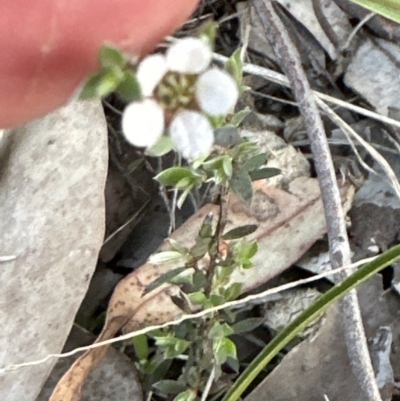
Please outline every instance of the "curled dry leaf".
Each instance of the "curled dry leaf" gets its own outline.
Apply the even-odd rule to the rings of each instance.
[[[260,227],[247,238],[258,241],[259,251],[253,259],[254,265],[252,269],[235,274],[232,280],[243,283],[243,290],[246,291],[263,283],[275,276],[293,264],[326,230],[320,191],[316,179],[301,177],[294,180],[289,186],[289,192],[272,187],[261,181],[254,184],[254,196],[251,206],[245,205],[234,196],[230,197],[227,231],[235,227],[247,224],[256,224]],[[178,288],[172,285],[164,284],[148,294],[142,296],[147,285],[166,272],[179,266],[179,260],[158,265],[147,263],[123,279],[117,286],[111,299],[104,328],[97,341],[110,340],[118,331],[129,332],[146,326],[159,324],[176,319],[184,313],[170,300],[170,296],[177,293]],[[89,372],[105,354],[107,346],[89,350],[76,361],[60,381],[54,391],[50,401],[78,401],[81,387]],[[217,205],[206,205],[170,236],[185,247],[193,245],[199,229],[205,217],[210,213],[218,214]],[[347,201],[352,189],[348,184],[342,187],[343,199]],[[169,249],[168,240],[159,248],[164,251]]]

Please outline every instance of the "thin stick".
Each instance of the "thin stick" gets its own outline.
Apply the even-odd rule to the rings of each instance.
[[[311,91],[321,99],[357,113],[375,120],[398,127],[400,127],[400,121],[381,115],[380,114],[355,105],[350,103],[322,93],[314,90]],[[243,66],[243,72],[264,78],[270,81],[286,87],[290,87],[289,81],[284,75],[270,69],[262,67],[249,63],[245,63]],[[227,57],[214,53],[213,59],[224,64],[228,59]]]
[[[397,196],[400,200],[400,185],[394,172],[389,163],[382,156],[377,150],[366,141],[351,127],[320,99],[314,98],[319,106],[333,122],[337,124],[342,130],[346,136],[350,135],[356,139],[370,154],[380,165],[385,172],[389,181]],[[364,162],[361,164],[365,167]],[[370,170],[370,169],[367,165],[367,169]],[[350,138],[348,142],[351,142]],[[372,170],[375,174],[377,173]]]
[[[212,369],[207,381],[204,391],[202,394],[201,401],[206,401],[215,377],[215,365]]]
[[[151,326],[110,339],[99,342],[86,346],[77,348],[68,352],[59,354],[50,354],[42,359],[4,367],[0,369],[0,373],[16,370],[25,367],[40,365],[50,359],[55,358],[66,358],[80,352],[119,342],[124,341],[155,330],[178,325],[184,321],[203,317],[207,315],[227,308],[243,306],[251,302],[257,301],[262,302],[263,298],[267,297],[274,294],[294,288],[298,286],[307,284],[329,276],[334,276],[342,271],[351,269],[373,261],[377,256],[365,259],[352,264],[329,271],[320,274],[309,278],[296,281],[255,294],[250,295],[242,299],[230,301],[224,304],[220,305],[192,314],[187,314],[183,315],[177,319],[163,324]]]
[[[351,253],[347,235],[344,212],[342,207],[340,194],[337,184],[332,160],[322,121],[312,92],[301,64],[299,55],[288,34],[283,24],[277,16],[270,0],[265,0],[253,3],[264,28],[267,37],[290,82],[295,98],[298,103],[306,125],[322,195],[325,213],[330,249],[331,264],[333,268],[345,264],[349,264],[351,260]],[[382,401],[380,395],[375,378],[369,354],[356,292],[353,290],[341,300],[342,319],[344,327],[345,337],[349,358],[352,364],[353,370],[366,401]],[[341,274],[339,278],[344,278],[348,274]]]

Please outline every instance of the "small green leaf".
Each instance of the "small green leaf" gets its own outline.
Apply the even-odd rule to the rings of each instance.
[[[189,389],[179,394],[175,397],[173,401],[194,401],[196,398],[196,394],[193,390]]]
[[[148,343],[146,335],[139,335],[137,336],[132,338],[132,344],[134,348],[136,355],[137,356],[139,360],[145,360],[147,359],[149,354],[149,350]]]
[[[217,321],[214,324],[209,331],[207,336],[209,339],[222,338],[234,334],[234,330],[229,325],[225,323],[221,323]]]
[[[173,144],[171,139],[170,136],[164,135],[162,135],[158,141],[151,147],[146,149],[145,153],[150,156],[153,157],[161,157],[169,153],[173,148]]]
[[[257,252],[258,250],[258,246],[256,241],[253,242],[249,243],[248,243],[244,245],[240,251],[239,256],[239,260],[241,263],[243,268],[249,268],[252,266],[251,259]]]
[[[172,238],[168,238],[167,240],[171,246],[172,249],[176,251],[181,253],[182,254],[187,254],[188,252],[188,250],[177,241]]]
[[[256,181],[258,180],[270,178],[275,176],[281,174],[281,170],[276,168],[262,168],[262,169],[250,171],[249,174],[252,181]]]
[[[176,276],[180,274],[187,269],[185,268],[187,267],[180,267],[167,272],[162,275],[155,280],[146,287],[144,292],[143,295],[144,295],[152,291],[162,285],[169,282]]]
[[[203,289],[205,286],[207,281],[206,274],[202,271],[196,270],[193,275],[193,286],[195,291],[198,290]]]
[[[240,334],[252,331],[253,330],[263,324],[265,320],[264,318],[248,318],[233,324],[232,329],[233,329],[235,334]]]
[[[212,49],[214,48],[215,40],[217,32],[217,26],[213,19],[209,19],[203,23],[199,28],[197,34],[198,37],[207,43],[210,47]]]
[[[103,45],[100,50],[98,55],[99,63],[103,68],[115,67],[124,68],[126,64],[126,60],[123,54],[115,47],[111,45]]]
[[[79,97],[80,99],[85,100],[96,98],[100,98],[105,96],[109,94],[115,90],[123,79],[123,73],[117,69],[107,69],[93,75],[88,78],[81,91]]]
[[[235,127],[238,127],[247,116],[251,113],[251,109],[247,106],[245,108],[239,111],[233,115],[230,119],[229,123]]]
[[[181,253],[177,251],[164,251],[151,255],[149,259],[149,262],[155,264],[163,263],[175,260],[177,260],[183,257],[182,253]]]
[[[224,68],[234,79],[238,86],[240,87],[242,83],[242,74],[243,64],[241,58],[242,49],[238,48],[225,63]]]
[[[175,185],[181,180],[186,177],[198,177],[198,175],[192,172],[190,169],[182,167],[172,167],[165,170],[158,174],[155,178],[157,181],[163,185],[167,186],[171,186]]]
[[[267,162],[267,156],[265,153],[261,153],[254,156],[247,160],[241,167],[244,171],[249,172],[255,169],[258,169]]]
[[[221,296],[216,294],[211,294],[210,297],[210,301],[212,305],[213,306],[217,306],[222,305],[225,301],[224,297]]]
[[[214,133],[215,139],[215,144],[226,148],[237,145],[242,141],[242,139],[237,128],[232,126],[222,126],[224,127],[217,128]]]
[[[242,284],[240,283],[233,283],[228,287],[223,289],[223,295],[226,301],[230,301],[238,298],[241,293],[242,288]]]
[[[252,200],[253,192],[252,183],[249,174],[243,171],[239,171],[234,173],[230,181],[229,182],[233,191],[243,202],[248,203]]]
[[[400,24],[400,4],[398,0],[351,0],[352,2],[360,5],[372,11],[396,22]]]
[[[174,380],[162,380],[152,385],[154,390],[162,395],[173,394],[171,395],[178,394],[185,391],[186,390],[186,386],[179,382]]]
[[[204,293],[199,291],[189,294],[188,295],[188,296],[191,302],[196,305],[203,305],[206,300],[206,297]]]
[[[254,232],[258,229],[258,225],[243,225],[245,226],[236,227],[224,234],[223,237],[224,240],[232,240],[241,238],[251,234]]]
[[[213,353],[217,363],[220,365],[226,362],[227,358],[230,357],[234,359],[237,359],[237,354],[236,347],[232,340],[229,339],[225,337],[226,338],[216,338],[213,342]]]
[[[127,102],[137,101],[141,99],[142,95],[141,88],[136,76],[135,72],[131,70],[126,70],[124,72],[124,76],[119,86],[115,89],[121,97]]]
[[[182,207],[182,206],[186,199],[192,189],[194,185],[190,185],[192,186],[188,186],[179,197],[177,202],[177,206],[180,210]]]

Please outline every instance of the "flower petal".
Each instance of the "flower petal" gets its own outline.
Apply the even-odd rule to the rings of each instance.
[[[140,102],[134,102],[128,105],[123,112],[122,123],[122,130],[128,142],[135,146],[142,147],[149,147],[154,145],[161,136],[164,130],[164,115],[163,108],[155,101],[151,99],[146,99]]]
[[[185,38],[171,45],[166,54],[167,63],[169,70],[181,73],[194,74],[200,73],[208,67],[212,58],[211,48],[202,40],[197,38]]]
[[[168,69],[166,59],[163,55],[159,54],[155,54],[146,57],[141,61],[138,67],[137,72],[137,78],[141,86],[142,93],[144,97],[148,97],[152,95],[155,88],[160,82]]]
[[[201,113],[194,111],[185,110],[178,113],[171,122],[169,130],[171,138],[177,151],[181,153],[184,158],[193,160],[207,153],[212,147],[214,140],[213,128],[207,118]]]
[[[238,99],[239,93],[237,85],[233,78],[226,72],[220,69],[212,68],[203,73],[196,82],[196,99],[201,109],[206,113],[212,116],[226,115],[230,111],[233,109]]]

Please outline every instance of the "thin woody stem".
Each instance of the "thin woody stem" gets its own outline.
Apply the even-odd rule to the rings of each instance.
[[[330,249],[331,265],[333,269],[351,263],[351,253],[348,240],[344,214],[331,156],[322,121],[311,89],[301,64],[299,55],[284,26],[276,14],[272,4],[270,0],[261,0],[253,4],[263,25],[267,38],[273,47],[282,68],[288,78],[306,125],[322,195],[325,213]],[[349,358],[352,364],[353,371],[366,401],[382,401],[375,378],[368,350],[356,292],[354,289],[341,301],[342,318]],[[342,279],[348,276],[352,272],[343,272],[340,277]]]

